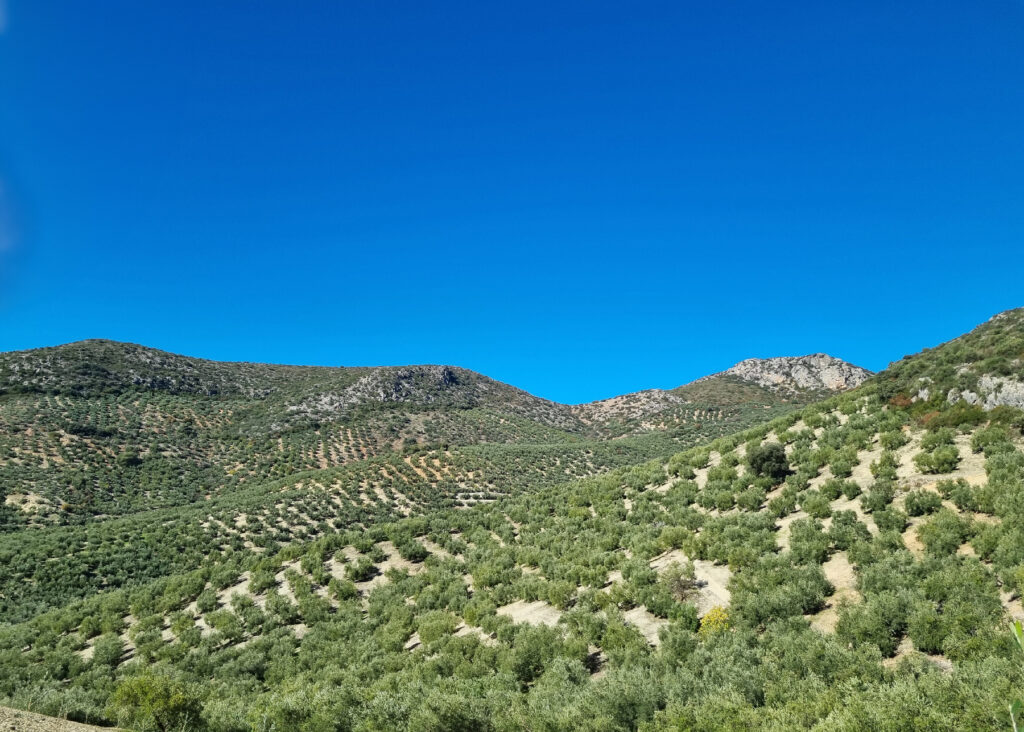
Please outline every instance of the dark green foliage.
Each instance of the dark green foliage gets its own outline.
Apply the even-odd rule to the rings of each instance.
[[[893,430],[891,431],[882,433],[879,437],[879,442],[886,451],[894,451],[906,444],[910,438],[901,430]]]
[[[757,446],[749,450],[747,454],[747,460],[751,470],[755,475],[768,477],[776,480],[780,480],[785,477],[789,470],[789,463],[783,446],[776,442],[770,442],[763,445]]]
[[[827,535],[835,549],[842,551],[849,550],[857,541],[870,541],[870,533],[867,527],[857,519],[855,511],[846,510],[833,513],[832,522]],[[877,525],[877,514],[875,518]],[[880,525],[878,529],[883,530]]]
[[[901,637],[906,630],[909,601],[904,595],[894,592],[883,592],[875,595],[862,604],[846,606],[841,612],[836,631],[836,638],[855,647],[865,644],[872,644],[877,646],[883,656],[891,656],[895,653]]]
[[[811,518],[795,520],[790,527],[790,549],[794,561],[801,564],[821,564],[827,557],[831,541],[830,537],[822,531],[821,524],[817,520]]]
[[[925,473],[948,473],[955,469],[959,462],[959,452],[954,443],[955,432],[952,428],[943,427],[933,431],[927,432],[921,440],[922,451],[914,459],[918,467]]]
[[[893,483],[889,481],[877,481],[866,495],[862,499],[862,504],[866,511],[875,512],[885,510],[893,501],[895,494],[895,487]]]
[[[800,566],[791,564],[788,556],[762,557],[748,571],[735,575],[733,586],[733,611],[751,625],[762,626],[771,621],[814,612],[820,609],[831,589],[819,566],[811,565]]]

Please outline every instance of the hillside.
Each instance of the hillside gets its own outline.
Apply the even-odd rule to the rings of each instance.
[[[595,729],[1005,729],[1007,700],[1024,685],[1024,667],[1006,629],[1008,618],[1024,618],[1024,513],[1024,411],[1005,404],[897,389],[892,385],[945,384],[971,370],[978,380],[1024,378],[1013,351],[1024,324],[1013,312],[951,342],[903,360],[859,385],[806,406],[776,401],[785,412],[709,441],[694,433],[692,447],[652,417],[714,397],[723,409],[769,403],[773,388],[729,372],[670,391],[627,396],[640,406],[594,422],[625,437],[561,430],[561,441],[407,446],[345,463],[245,481],[193,504],[65,526],[38,526],[18,530],[0,543],[5,599],[25,621],[0,628],[0,704],[67,715],[81,721],[140,726],[140,709],[111,695],[112,688],[157,688],[179,700],[194,729]],[[444,484],[461,496],[446,504],[428,497]],[[473,405],[461,417],[499,413]]]
[[[937,348],[927,350],[893,364],[877,379],[878,389],[885,398],[926,402],[939,407],[944,402],[978,405],[988,410],[1001,406],[1024,408],[1024,381],[1021,376],[1024,365],[1024,307],[1000,313],[968,333]]]
[[[704,388],[700,393],[668,392],[661,409],[608,409],[605,402],[572,407],[551,402],[464,369],[442,366],[359,368],[301,367],[207,361],[110,341],[87,341],[54,348],[0,354],[0,482],[7,496],[0,517],[0,530],[31,524],[75,524],[92,518],[188,504],[235,490],[241,486],[416,450],[439,450],[447,457],[452,447],[486,444],[573,445],[589,454],[588,441],[658,432],[649,441],[655,451],[724,433],[791,409],[810,399],[777,398],[762,389]],[[644,393],[617,398],[624,404],[645,403]]]
[[[460,509],[659,457],[796,409],[800,399],[783,397],[732,376],[677,389],[670,405],[655,415],[600,414],[600,404],[566,407],[463,369],[440,366],[363,368],[354,369],[213,362],[110,341],[86,341],[55,348],[0,354],[0,598],[0,615],[16,621],[99,590],[159,578],[174,570],[192,569],[239,551],[268,551],[322,534],[447,509]]]
[[[745,360],[722,372],[710,375],[671,390],[652,389],[576,406],[572,409],[582,422],[599,433],[632,432],[669,428],[673,425],[706,418],[711,410],[741,406],[749,410],[760,408],[770,410],[783,405],[804,405],[860,385],[872,375],[870,371],[824,354],[814,354],[807,356]]]

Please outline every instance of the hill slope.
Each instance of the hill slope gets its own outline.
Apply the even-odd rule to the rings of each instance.
[[[778,396],[735,377],[724,377],[681,390],[661,413],[623,420],[620,414],[581,418],[587,407],[570,407],[546,401],[464,369],[436,366],[351,369],[212,362],[110,341],[87,341],[60,347],[0,355],[0,559],[0,614],[18,620],[103,588],[152,579],[242,550],[270,550],[321,534],[451,508],[463,508],[662,456],[798,408],[798,399]],[[57,564],[48,561],[57,553],[70,555]]]
[[[62,526],[29,493],[6,507],[24,518],[37,502],[34,525],[17,524],[0,539],[0,606],[11,625],[0,626],[0,704],[69,715],[79,721],[127,724],[109,705],[111,691],[139,674],[201,712],[192,729],[516,729],[531,725],[604,729],[707,728],[762,722],[781,728],[821,723],[842,729],[863,718],[900,728],[897,712],[926,708],[894,701],[897,685],[919,676],[938,686],[918,690],[923,705],[945,704],[936,721],[980,703],[940,679],[1000,690],[976,665],[994,661],[1003,614],[1015,612],[1017,527],[1009,507],[1021,439],[1012,418],[996,423],[950,405],[888,404],[875,380],[810,407],[736,374],[723,374],[672,390],[682,401],[653,399],[657,410],[594,420],[564,429],[483,402],[492,387],[437,367],[357,389],[354,405],[325,404],[326,417],[292,409],[295,422],[285,429],[272,423],[311,395],[342,394],[371,374],[276,373],[264,389],[246,365],[199,364],[192,380],[165,373],[170,390],[104,376],[115,390],[93,384],[64,393],[48,384],[10,390],[0,401],[20,488],[40,488],[46,477],[77,469],[108,491],[108,506],[134,500],[137,508]],[[200,495],[172,494],[190,460],[208,471]],[[409,424],[466,439],[440,446],[401,437]],[[783,445],[789,473],[776,475],[758,453],[771,444]],[[344,461],[326,437],[343,431],[363,439]],[[1017,683],[1016,666],[997,663],[999,683]],[[386,436],[378,451],[366,449],[371,433]],[[971,593],[953,596],[941,589],[966,583]]]

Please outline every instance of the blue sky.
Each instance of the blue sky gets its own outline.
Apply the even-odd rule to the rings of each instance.
[[[98,337],[126,340],[207,358],[344,365],[442,362],[466,366],[552,399],[574,403],[649,387],[672,387],[746,358],[825,351],[873,369],[961,333],[998,311],[1024,304],[1024,3],[1014,0],[963,2],[498,3],[180,2],[0,0],[0,351]]]

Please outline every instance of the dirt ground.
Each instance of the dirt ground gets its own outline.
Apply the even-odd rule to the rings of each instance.
[[[854,568],[850,563],[845,552],[838,552],[826,561],[822,566],[823,573],[836,589],[829,599],[825,609],[814,615],[807,617],[813,627],[824,633],[831,633],[835,631],[838,621],[838,610],[840,603],[857,603],[863,599],[855,588],[856,584],[856,574]]]
[[[117,732],[116,728],[92,726],[4,707],[0,707],[0,732],[97,732],[101,730],[105,732]]]
[[[645,606],[640,606],[631,609],[623,613],[623,618],[637,629],[651,645],[656,646],[660,644],[659,632],[662,627],[668,624],[667,620],[661,619],[648,612]]]
[[[557,624],[562,614],[558,609],[543,601],[528,602],[521,600],[515,602],[497,609],[497,614],[509,617],[516,623],[527,623],[535,625],[546,625],[553,626]]]
[[[725,565],[717,565],[711,562],[697,559],[693,562],[696,578],[701,585],[693,599],[697,607],[699,616],[702,616],[715,606],[728,607],[732,598],[727,587],[732,572]],[[680,550],[672,550],[652,559],[650,566],[660,573],[673,563],[685,563],[689,558]]]

